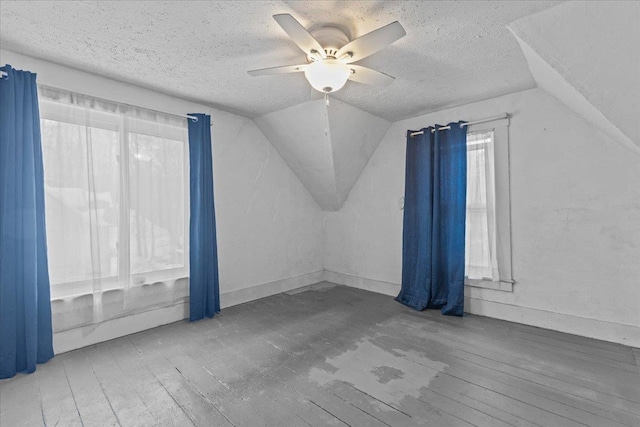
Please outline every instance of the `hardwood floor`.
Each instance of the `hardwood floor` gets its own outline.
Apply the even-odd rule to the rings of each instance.
[[[457,318],[441,316],[439,311],[414,312],[385,295],[324,283],[303,291],[281,294],[226,309],[214,318],[192,323],[180,322],[57,356],[33,373],[0,382],[0,426],[98,426],[305,426],[309,425],[364,426],[640,426],[640,378],[638,349],[473,315]]]

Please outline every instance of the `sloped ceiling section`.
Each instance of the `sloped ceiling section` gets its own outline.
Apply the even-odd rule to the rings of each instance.
[[[519,42],[537,85],[564,103],[615,140],[640,155],[640,24],[640,2],[569,2],[518,20],[508,26]]]
[[[328,211],[335,211],[339,210],[391,123],[386,120],[332,98],[328,107],[324,100],[310,101],[256,118],[254,122],[280,153],[323,210]]]

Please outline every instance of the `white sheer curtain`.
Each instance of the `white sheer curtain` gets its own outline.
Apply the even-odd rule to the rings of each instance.
[[[477,132],[467,134],[467,208],[465,246],[465,274],[470,279],[497,281],[500,280],[496,246],[496,218],[495,185],[494,142],[494,132]]]
[[[165,305],[184,297],[184,283],[188,273],[188,156],[186,120],[163,114],[42,86],[39,90],[45,181],[45,198],[49,265],[53,299],[86,300],[81,307],[69,305],[61,329],[120,316],[154,305]]]

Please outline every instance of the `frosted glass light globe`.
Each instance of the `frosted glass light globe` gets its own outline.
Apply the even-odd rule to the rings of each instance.
[[[304,72],[306,78],[314,89],[321,92],[326,93],[334,92],[342,88],[348,79],[350,72],[349,66],[335,59],[326,59],[313,62],[307,67]]]

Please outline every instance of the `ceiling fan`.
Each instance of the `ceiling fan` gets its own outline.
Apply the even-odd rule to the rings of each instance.
[[[384,73],[352,63],[354,63],[380,50],[406,35],[405,31],[401,24],[397,21],[377,29],[351,41],[343,31],[335,27],[326,26],[314,31],[312,36],[291,14],[278,14],[273,17],[282,28],[307,55],[307,64],[283,66],[248,71],[248,75],[255,76],[302,72],[313,88],[327,95],[342,88],[347,80],[373,85],[386,86],[392,83],[396,79]]]

